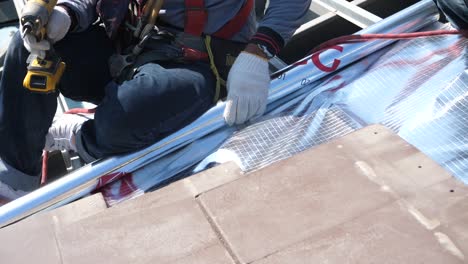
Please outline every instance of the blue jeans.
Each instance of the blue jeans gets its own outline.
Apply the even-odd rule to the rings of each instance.
[[[112,81],[108,69],[107,61],[113,50],[111,43],[106,37],[103,29],[99,27],[91,27],[85,32],[69,34],[54,46],[56,50],[67,66],[58,89],[64,96],[77,100],[99,103],[94,119],[84,123],[77,137],[77,146],[79,154],[86,160],[90,160],[141,149],[174,132],[193,121],[213,105],[215,79],[208,64],[201,62],[186,64],[172,62],[163,64],[149,63],[139,68],[132,79],[119,85]],[[41,155],[45,142],[45,137],[53,119],[57,107],[56,94],[45,94],[31,93],[21,86],[26,72],[26,60],[29,54],[24,47],[20,35],[16,34],[9,47],[5,60],[3,77],[0,82],[0,158],[9,165],[28,175],[39,175],[41,167]]]

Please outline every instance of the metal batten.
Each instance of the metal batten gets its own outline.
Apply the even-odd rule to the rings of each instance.
[[[112,157],[104,160],[100,160],[87,165],[56,181],[7,204],[0,208],[0,226],[4,226],[24,218],[44,209],[60,205],[81,197],[91,192],[99,183],[101,177],[110,174],[120,175],[134,171],[188,144],[225,126],[223,118],[224,104],[220,104],[207,112],[193,123],[170,136],[145,149],[128,155]],[[435,21],[438,12],[432,0],[424,0],[390,17],[359,32],[360,34],[369,33],[391,33],[413,32]],[[269,104],[287,96],[303,87],[304,82],[312,82],[328,74],[317,69],[312,62],[293,68],[278,79],[273,80],[270,87]],[[336,60],[341,60],[338,70],[353,62],[370,54],[379,49],[392,43],[392,40],[342,45],[344,50],[339,54],[335,51],[325,51],[320,56],[321,62],[325,65],[331,65]]]
[[[315,3],[328,10],[346,19],[356,25],[362,28],[365,28],[378,22],[383,19],[370,12],[362,8],[344,0],[316,0]]]

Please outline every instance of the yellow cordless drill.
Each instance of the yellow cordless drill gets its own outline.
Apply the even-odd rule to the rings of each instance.
[[[51,47],[51,48],[46,54],[45,58],[33,57],[27,59],[31,61],[27,68],[28,70],[27,74],[23,82],[23,86],[30,91],[42,93],[50,93],[55,91],[56,86],[60,79],[65,69],[65,65]],[[20,20],[23,35],[30,34],[36,37],[37,41],[40,41],[46,38],[47,33],[46,28],[50,16],[58,0],[28,0],[23,8]]]

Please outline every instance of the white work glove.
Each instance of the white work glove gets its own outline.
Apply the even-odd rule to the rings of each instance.
[[[237,58],[229,73],[227,83],[228,94],[224,114],[224,119],[228,125],[241,124],[249,120],[262,116],[266,109],[269,85],[270,87],[270,77],[268,63],[267,59],[261,57],[247,52],[242,52]]]
[[[34,35],[28,34],[24,36],[24,45],[27,50],[32,54],[39,56],[41,58],[45,58],[45,52],[50,49],[50,43],[54,43],[62,39],[67,33],[71,25],[71,19],[67,12],[64,8],[60,6],[56,6],[52,12],[46,27],[47,35],[48,40],[43,40],[39,42],[36,39]],[[20,28],[21,32],[24,29]]]
[[[28,34],[23,37],[24,43],[25,48],[29,51],[32,56],[29,57],[28,60],[32,57],[36,56],[44,60],[46,51],[50,49],[50,44],[48,40],[43,40],[39,42],[37,40],[35,36],[30,34]],[[31,61],[27,61],[28,64]]]

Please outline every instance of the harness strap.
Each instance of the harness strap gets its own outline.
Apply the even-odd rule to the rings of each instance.
[[[202,36],[206,24],[208,19],[208,14],[204,4],[204,0],[185,0],[185,6],[186,10],[185,15],[185,24],[184,33],[198,37]],[[245,26],[252,12],[254,5],[254,0],[246,0],[241,8],[233,18],[224,25],[216,32],[212,36],[220,39],[229,40]],[[214,102],[217,102],[221,93],[221,86],[226,86],[226,81],[222,78],[215,62],[215,59],[211,45],[211,35],[207,35],[201,38],[205,39],[206,53],[202,52],[203,58],[209,60],[210,66],[211,69],[216,78],[216,88],[214,98]],[[191,54],[192,49],[188,50],[184,50],[184,58]],[[201,57],[199,53],[196,57]]]
[[[247,22],[252,10],[254,6],[254,0],[247,0],[239,11],[233,19],[232,19],[227,23],[219,30],[215,33],[214,32],[213,36],[216,37],[224,39],[230,39],[237,33],[242,29]]]
[[[207,21],[208,15],[205,9],[204,0],[185,0],[185,24],[184,31],[189,34],[197,36],[201,36],[203,32],[205,25]]]
[[[216,78],[216,81],[215,94],[213,99],[215,103],[219,100],[221,89],[221,85],[226,86],[226,81],[222,79],[215,64],[214,57],[211,47],[211,38],[208,34],[205,39],[205,42],[210,63],[210,67],[212,71]]]
[[[207,21],[208,15],[204,4],[204,0],[185,0],[185,25],[184,32],[193,35],[197,36],[201,36],[205,27]],[[245,24],[246,24],[254,6],[254,0],[247,0],[237,14],[219,30],[212,35],[215,37],[225,39],[230,39],[243,28]]]

